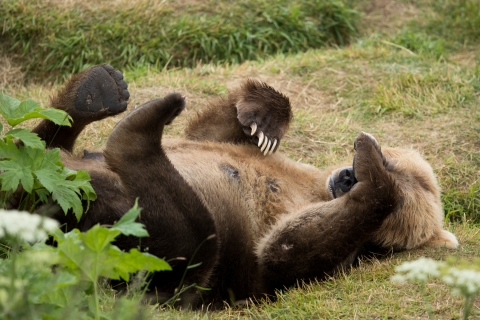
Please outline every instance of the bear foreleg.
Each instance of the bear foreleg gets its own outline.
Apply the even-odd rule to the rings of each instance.
[[[186,137],[191,140],[236,143],[251,143],[256,145],[264,155],[276,151],[287,129],[292,118],[291,106],[288,98],[265,83],[252,80],[247,80],[237,89],[231,92],[226,99],[221,99],[212,104],[200,113],[196,118],[191,121],[186,129]]]

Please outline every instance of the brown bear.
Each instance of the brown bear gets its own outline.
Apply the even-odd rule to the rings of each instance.
[[[185,107],[184,97],[177,93],[145,103],[132,111],[119,122],[109,136],[102,153],[86,153],[82,159],[70,155],[77,136],[87,124],[124,111],[129,94],[122,74],[107,64],[88,69],[72,77],[52,100],[52,107],[67,111],[73,118],[73,127],[59,127],[45,120],[33,130],[50,146],[62,148],[64,165],[72,169],[84,169],[89,172],[98,197],[78,223],[72,215],[57,214],[56,218],[71,228],[87,229],[98,223],[108,225],[118,220],[133,204],[137,197],[143,210],[139,219],[146,227],[151,237],[140,240],[132,237],[121,237],[116,243],[122,250],[137,246],[169,261],[174,271],[155,273],[148,288],[162,299],[169,299],[180,286],[197,285],[211,289],[207,291],[190,290],[181,296],[179,304],[187,306],[213,305],[271,294],[277,289],[312,279],[322,279],[349,265],[368,246],[397,250],[410,249],[425,245],[456,247],[458,243],[454,235],[442,229],[443,215],[438,184],[431,168],[416,151],[381,147],[372,135],[360,133],[353,144],[356,151],[352,166],[323,170],[290,160],[277,151],[292,118],[291,106],[288,98],[264,83],[248,80],[226,97],[213,103],[189,123],[184,139],[162,139],[163,130]]]

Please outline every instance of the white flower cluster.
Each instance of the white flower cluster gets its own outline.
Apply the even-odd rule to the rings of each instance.
[[[433,260],[433,259],[423,257],[415,261],[405,262],[395,268],[395,272],[404,273],[406,274],[397,274],[392,277],[392,281],[399,282],[403,282],[407,280],[413,281],[424,282],[430,277],[439,277],[441,273],[440,268],[444,267],[446,263]]]
[[[454,267],[448,268],[448,273],[440,279],[444,282],[444,283],[454,288],[457,293],[460,293],[466,296],[471,296],[476,295],[480,293],[480,272],[474,270],[464,269],[459,269]]]
[[[14,237],[31,243],[41,240],[47,237],[47,233],[54,230],[58,227],[58,222],[55,220],[35,214],[31,214],[23,211],[7,210],[0,209],[0,238],[4,238],[6,236]]]

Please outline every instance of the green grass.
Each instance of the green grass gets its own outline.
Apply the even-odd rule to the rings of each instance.
[[[355,30],[357,13],[340,0],[288,1],[243,0],[232,2],[213,0],[178,8],[159,1],[140,0],[132,4],[125,1],[116,6],[106,2],[93,4],[88,1],[70,6],[62,6],[53,1],[3,0],[0,9],[0,24],[3,28],[0,38],[0,49],[10,55],[14,55],[27,73],[27,77],[42,78],[47,72],[51,76],[60,73],[66,74],[77,72],[91,65],[107,62],[121,68],[151,65],[159,67],[189,67],[207,63],[236,63],[256,59],[277,53],[294,53],[331,44],[343,45],[349,42]]]
[[[404,261],[414,260],[421,257],[429,257],[436,259],[443,260],[452,255],[459,259],[470,259],[478,254],[479,230],[467,224],[458,224],[454,230],[463,245],[457,252],[444,249],[422,249],[396,254],[388,258],[380,260],[363,261],[359,266],[325,282],[308,284],[303,284],[296,288],[279,292],[276,301],[264,302],[258,302],[247,308],[237,309],[229,309],[219,312],[203,314],[199,313],[184,313],[168,309],[155,313],[155,319],[316,319],[429,319],[428,308],[432,310],[432,319],[461,319],[463,302],[462,298],[451,294],[448,286],[436,281],[428,281],[424,289],[422,285],[409,283],[399,284],[391,282],[391,276],[395,273],[394,267]],[[471,315],[470,319],[476,319],[480,314],[480,299],[477,299],[476,308]]]
[[[480,39],[480,0],[441,0],[437,1],[425,1],[425,5],[433,7],[433,12],[425,24],[418,24],[425,26],[427,31],[450,41],[459,43],[461,45],[469,45],[477,43]]]
[[[353,157],[353,140],[360,131],[373,133],[382,145],[406,147],[418,149],[432,165],[442,188],[442,197],[448,228],[459,237],[461,247],[454,251],[443,249],[419,249],[397,254],[385,260],[364,261],[361,266],[329,281],[307,285],[282,292],[274,302],[260,302],[245,308],[203,313],[180,312],[176,310],[145,308],[153,318],[164,319],[242,318],[281,319],[308,318],[335,319],[427,319],[430,308],[434,319],[460,319],[463,303],[460,297],[451,295],[449,288],[438,282],[428,282],[425,288],[412,284],[393,284],[390,280],[395,265],[424,256],[440,259],[450,256],[470,260],[480,254],[480,52],[479,0],[442,0],[376,1],[359,0],[351,2],[362,14],[354,26],[361,32],[352,37],[348,27],[342,37],[351,44],[347,46],[329,47],[324,43],[341,43],[340,38],[330,37],[317,46],[307,42],[302,46],[241,57],[226,51],[224,60],[198,60],[187,69],[183,59],[195,52],[196,45],[176,52],[184,55],[170,59],[168,66],[132,55],[131,62],[124,57],[137,51],[128,45],[119,50],[112,39],[87,50],[102,50],[105,59],[109,51],[117,54],[114,60],[101,60],[113,63],[117,67],[128,66],[125,75],[130,85],[131,99],[129,109],[146,101],[177,90],[188,97],[187,110],[166,129],[167,136],[180,136],[187,121],[216,95],[223,95],[249,77],[265,81],[289,96],[294,108],[294,121],[281,146],[283,152],[293,159],[322,167],[351,161]],[[149,21],[159,30],[173,25],[156,23],[168,12],[168,23],[181,23],[179,17],[189,15],[216,17],[204,23],[224,24],[226,12],[233,11],[232,22],[243,12],[245,23],[252,21],[248,7],[252,2],[225,3],[220,1],[193,2],[188,5],[178,4],[170,11],[158,4],[150,9],[158,15],[145,11],[145,2],[139,1],[137,7],[119,6],[112,9],[124,13],[112,32],[127,26],[145,26],[140,32],[147,34],[152,27],[144,22]],[[86,23],[71,26],[72,31],[80,30],[83,25],[108,24],[119,19],[116,15],[106,16],[105,5],[88,3],[67,8],[47,6],[40,3],[6,0],[7,4],[16,4],[23,10],[31,5],[36,17],[47,17],[54,10],[66,15],[76,11]],[[40,48],[46,52],[55,52],[50,59],[67,59],[64,66],[52,68],[54,60],[48,60],[36,69],[32,63],[39,57],[24,57],[20,45],[7,54],[14,63],[20,61],[27,74],[48,77],[47,68],[61,74],[80,69],[93,62],[79,54],[65,54],[61,48]],[[15,80],[6,84],[4,91],[21,99],[32,97],[47,107],[49,95],[59,86],[40,82],[24,86]],[[101,146],[121,115],[89,126],[80,137],[76,152]],[[299,1],[280,5],[275,2],[261,2],[253,11],[258,19],[266,18],[260,12],[277,12],[289,27],[289,36],[294,37],[298,26],[280,12],[291,12],[296,4],[310,22],[315,20]],[[107,289],[103,306],[109,309],[116,301]],[[174,28],[179,42],[187,43],[193,40]],[[480,317],[480,300],[476,301],[471,319]],[[131,42],[139,33],[125,34],[125,42]],[[62,18],[56,25],[68,25],[65,20],[73,21],[78,17]],[[95,8],[99,11],[90,17],[84,16]],[[351,13],[348,5],[341,5],[341,9]],[[139,14],[141,18],[132,21],[133,14]],[[49,35],[52,44],[57,36]],[[218,37],[218,32],[207,36]]]

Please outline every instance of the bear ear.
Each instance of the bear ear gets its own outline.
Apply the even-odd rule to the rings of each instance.
[[[445,247],[451,249],[455,249],[457,248],[459,244],[457,239],[455,235],[448,231],[444,230],[439,230],[441,231],[437,234],[430,240],[425,244],[426,246],[435,247]]]

